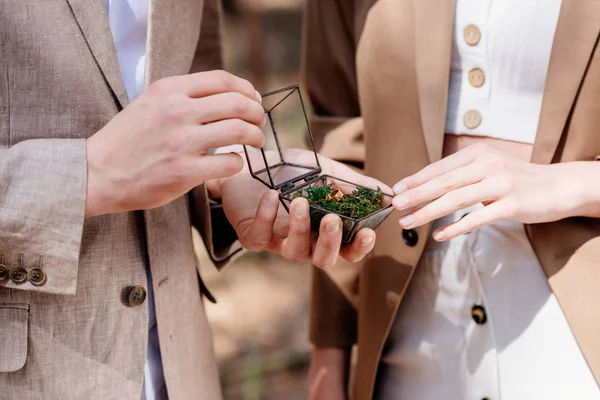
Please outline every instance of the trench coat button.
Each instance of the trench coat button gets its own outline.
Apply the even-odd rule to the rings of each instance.
[[[41,269],[39,268],[33,268],[28,271],[27,277],[30,283],[35,286],[44,286],[47,280],[47,276],[45,272]]]
[[[471,315],[473,319],[478,325],[482,325],[486,323],[487,319],[487,316],[485,310],[482,306],[478,305],[474,305],[471,311]]]
[[[470,110],[465,113],[464,118],[464,125],[469,129],[474,129],[478,127],[481,123],[482,121],[482,117],[478,110]]]
[[[146,291],[144,287],[139,285],[133,287],[129,290],[128,297],[129,306],[133,307],[138,306],[143,304],[145,300],[147,295]]]
[[[21,284],[27,281],[27,270],[21,267],[14,267],[10,269],[9,274],[10,278],[13,282],[17,284]]]
[[[412,229],[408,230],[404,229],[402,232],[402,236],[404,241],[408,246],[413,247],[418,243],[418,234],[416,230]]]
[[[9,270],[5,265],[1,264],[0,265],[0,281],[2,281],[6,280],[9,276]]]
[[[485,74],[483,70],[479,68],[472,68],[468,73],[468,79],[471,85],[476,88],[482,87],[485,81]]]
[[[463,30],[463,34],[465,42],[470,46],[474,46],[478,44],[481,38],[481,32],[479,28],[475,25],[471,24],[466,26]]]

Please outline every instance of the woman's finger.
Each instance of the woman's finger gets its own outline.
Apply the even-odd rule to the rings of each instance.
[[[248,250],[255,251],[261,251],[267,249],[272,240],[273,235],[274,223],[277,216],[279,196],[278,191],[271,190],[264,194],[258,208],[251,228],[248,232],[242,239],[242,243]]]
[[[325,269],[335,264],[337,260],[341,246],[342,234],[343,228],[341,218],[333,214],[329,214],[322,219],[321,223],[319,236],[310,261],[317,267]]]
[[[406,210],[437,199],[454,190],[479,182],[484,178],[484,174],[480,168],[475,164],[470,164],[450,171],[434,178],[416,187],[409,189],[393,198],[393,206],[398,210]]]
[[[465,166],[475,161],[476,157],[476,153],[469,149],[464,149],[427,166],[415,174],[405,178],[398,182],[393,188],[395,194],[399,194],[407,190],[421,185],[436,177],[458,168]]]
[[[307,200],[302,198],[298,198],[293,201],[290,206],[289,215],[290,221],[288,237],[284,241],[282,248],[282,256],[287,259],[298,263],[303,262],[309,259],[311,252],[311,224],[309,212],[309,204]]]
[[[373,248],[375,244],[376,239],[376,235],[374,231],[370,229],[364,229],[360,230],[356,235],[352,243],[341,250],[340,256],[350,262],[358,262],[362,260]]]
[[[484,201],[490,200],[495,198],[494,187],[490,181],[482,181],[482,182],[470,185],[448,192],[436,200],[431,202],[419,209],[402,217],[399,221],[401,226],[405,229],[409,229],[423,225],[429,222],[442,217]]]
[[[503,202],[495,202],[478,211],[466,215],[458,221],[436,230],[433,234],[433,238],[437,241],[443,241],[450,240],[460,235],[468,233],[487,225],[489,225],[503,220],[505,214]]]

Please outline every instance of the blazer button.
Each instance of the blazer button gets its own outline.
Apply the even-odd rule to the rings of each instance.
[[[35,286],[44,286],[47,280],[47,276],[45,272],[41,269],[39,268],[33,268],[29,270],[27,277],[30,283]]]
[[[473,319],[478,325],[482,325],[486,323],[487,319],[487,316],[485,310],[482,306],[478,305],[474,305],[472,308],[471,313]]]
[[[404,241],[408,246],[413,247],[418,243],[418,234],[416,230],[415,229],[412,229],[408,230],[403,230],[402,235]]]
[[[133,307],[138,306],[143,304],[147,296],[147,295],[146,291],[144,287],[139,285],[133,287],[129,290],[128,297],[128,301],[130,306]]]
[[[14,267],[10,269],[9,274],[10,278],[13,282],[17,284],[21,284],[27,281],[27,270],[21,267]]]
[[[6,280],[9,276],[9,270],[5,265],[1,264],[0,265],[0,281],[2,281]]]

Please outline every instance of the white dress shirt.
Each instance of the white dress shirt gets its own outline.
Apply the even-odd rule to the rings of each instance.
[[[145,69],[148,15],[148,0],[105,0],[110,25],[120,68],[125,87],[129,100],[133,101],[143,90],[145,82]],[[164,380],[154,306],[154,298],[150,268],[148,265],[148,340],[147,357],[144,372],[144,384],[142,394],[142,400],[163,400],[167,399],[166,385]]]

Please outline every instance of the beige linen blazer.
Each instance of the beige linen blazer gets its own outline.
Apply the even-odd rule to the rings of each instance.
[[[309,0],[306,13],[304,45],[304,81],[315,111],[312,127],[324,154],[365,168],[366,172],[390,185],[441,158],[444,132],[455,2],[446,0]],[[327,273],[316,271],[314,277],[311,336],[316,345],[346,347],[358,342],[358,355],[352,391],[354,400],[371,399],[381,353],[401,301],[427,240],[430,224],[409,232],[401,230],[395,214],[378,229],[378,241],[374,251],[361,267],[341,264]],[[600,56],[598,49],[600,26],[600,2],[595,0],[563,0],[553,45],[539,125],[532,161],[536,163],[566,162],[577,160],[594,161],[600,153]],[[556,222],[526,226],[528,236],[579,345],[596,379],[600,376],[600,219],[570,218]]]
[[[0,4],[0,253],[9,269],[18,266],[21,253],[26,271],[38,266],[42,255],[46,285],[34,286],[30,280],[17,285],[18,273],[0,281],[0,399],[140,399],[148,333],[147,301],[140,305],[130,298],[131,288],[138,285],[147,290],[147,267],[151,268],[163,365],[169,396],[173,399],[220,399],[221,395],[209,327],[203,305],[191,233],[192,223],[199,229],[217,265],[222,265],[241,249],[218,210],[211,210],[203,186],[163,207],[150,211],[110,215],[84,220],[86,189],[86,140],[128,104],[103,0],[3,0]],[[149,0],[149,29],[146,72],[147,84],[163,77],[221,67],[220,34],[220,9],[218,0]]]

